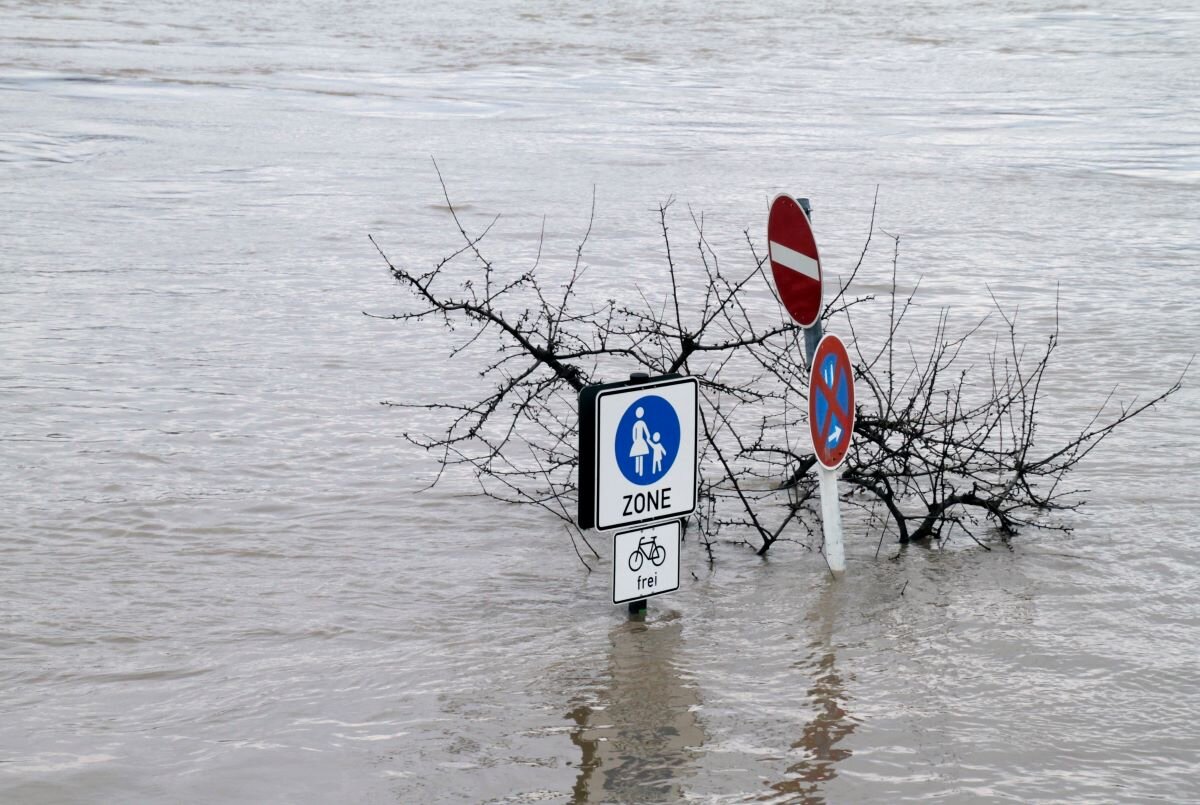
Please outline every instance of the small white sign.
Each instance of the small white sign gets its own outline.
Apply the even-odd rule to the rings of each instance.
[[[675,378],[670,380],[599,392],[596,419],[595,528],[605,530],[687,516],[695,509],[697,481],[697,381],[693,378]]]
[[[613,603],[618,604],[650,597],[677,590],[679,585],[681,521],[675,520],[635,530],[617,533],[614,537]]]

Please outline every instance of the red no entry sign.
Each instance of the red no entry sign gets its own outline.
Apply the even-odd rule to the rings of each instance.
[[[820,311],[822,293],[820,261],[815,240],[808,217],[794,198],[785,193],[775,198],[771,206],[768,223],[768,248],[773,276],[781,298],[790,315],[803,327],[809,327],[815,322]]]
[[[822,338],[813,356],[809,388],[809,415],[810,433],[816,458],[821,465],[830,470],[836,469],[844,460],[849,448],[855,420],[855,402],[852,366],[846,349],[839,337],[829,334]]]

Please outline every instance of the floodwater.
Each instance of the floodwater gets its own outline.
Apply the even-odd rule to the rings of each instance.
[[[997,299],[1022,309],[1022,336],[1043,344],[1057,303],[1064,337],[1045,391],[1046,439],[1077,429],[1115,384],[1119,401],[1165,389],[1200,345],[1200,14],[1190,1],[815,4],[783,10],[767,3],[569,4],[50,2],[0,1],[0,802],[526,802],[1195,801],[1200,799],[1200,398],[1193,384],[1114,435],[1073,477],[1088,505],[1056,521],[1074,532],[1031,532],[987,553],[968,540],[902,551],[848,522],[847,576],[831,581],[818,552],[783,542],[763,561],[724,533],[711,566],[692,540],[685,544],[679,592],[652,600],[644,623],[611,604],[610,550],[589,575],[553,517],[480,498],[460,475],[421,493],[437,466],[401,434],[435,430],[437,417],[379,405],[382,400],[458,399],[478,389],[477,363],[446,360],[458,334],[362,316],[410,308],[367,239],[368,232],[401,264],[426,267],[457,246],[431,156],[472,227],[503,214],[487,241],[499,265],[528,266],[545,219],[544,271],[566,270],[596,198],[587,293],[661,288],[664,260],[655,208],[671,196],[681,263],[696,271],[689,205],[728,266],[746,263],[743,229],[763,246],[767,201],[781,190],[812,197],[826,272],[845,272],[861,251],[878,185],[877,226],[901,237],[901,285],[923,278],[917,322],[946,306],[963,327]],[[877,232],[864,279],[878,287],[890,274],[890,242]]]

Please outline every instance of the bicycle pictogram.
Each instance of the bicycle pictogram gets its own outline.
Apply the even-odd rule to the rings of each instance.
[[[681,520],[675,519],[644,528],[627,530],[614,535],[612,556],[613,604],[645,599],[677,590],[679,586],[679,571],[682,530]]]
[[[654,566],[661,566],[666,558],[666,549],[657,543],[657,537],[653,535],[648,537],[642,537],[636,550],[629,555],[628,566],[632,572],[637,572],[643,566],[645,559],[649,559]]]

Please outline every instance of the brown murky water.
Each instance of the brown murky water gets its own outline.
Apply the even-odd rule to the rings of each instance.
[[[365,235],[373,232],[398,262],[431,264],[455,239],[429,157],[435,156],[473,223],[501,213],[492,254],[509,265],[531,258],[546,216],[546,267],[569,262],[596,186],[597,216],[590,243],[595,294],[635,281],[652,289],[663,263],[653,208],[669,196],[704,212],[712,243],[736,261],[744,228],[761,241],[768,198],[783,190],[814,198],[826,270],[843,271],[858,257],[877,184],[881,227],[902,234],[902,270],[923,278],[924,312],[948,306],[964,324],[988,307],[985,285],[1023,312],[1032,344],[1046,336],[1059,288],[1064,344],[1047,400],[1047,436],[1065,433],[1118,382],[1124,400],[1166,386],[1200,344],[1200,112],[1195,102],[1200,17],[1191,3],[888,4],[779,10],[762,3],[585,6],[549,3],[444,9],[428,4],[43,3],[0,2],[0,501],[0,801],[11,802],[882,801],[1193,801],[1200,799],[1199,400],[1193,386],[1113,439],[1076,477],[1090,502],[1070,535],[1025,534],[1008,550],[980,551],[971,543],[898,551],[850,528],[847,579],[832,583],[818,555],[785,543],[767,561],[723,544],[713,566],[688,542],[679,592],[652,602],[645,624],[609,604],[610,565],[586,575],[551,520],[474,497],[465,478],[418,495],[434,466],[399,435],[434,423],[378,404],[384,398],[469,392],[470,368],[446,363],[445,333],[364,318],[400,302]],[[888,254],[876,253],[867,282],[887,276]]]

